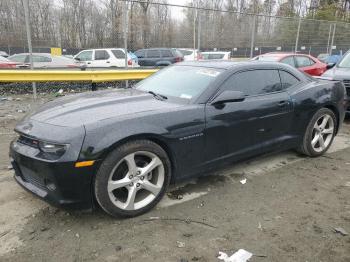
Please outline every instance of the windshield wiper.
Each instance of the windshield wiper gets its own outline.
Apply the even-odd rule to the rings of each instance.
[[[165,100],[168,99],[166,96],[156,93],[152,91],[148,91],[149,94],[151,94],[156,98],[161,100]]]

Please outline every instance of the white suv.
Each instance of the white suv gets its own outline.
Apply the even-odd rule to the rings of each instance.
[[[125,67],[125,49],[119,48],[111,48],[107,49],[94,49],[84,50],[80,52],[76,55],[74,57],[75,60],[86,63],[86,67]],[[127,56],[128,60],[127,65],[129,67],[139,67],[138,63],[128,54]]]

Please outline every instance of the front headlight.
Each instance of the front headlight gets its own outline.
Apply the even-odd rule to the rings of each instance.
[[[38,146],[41,152],[41,156],[47,159],[54,160],[59,158],[67,151],[68,145],[69,144],[57,144],[48,142],[40,141],[39,140]]]

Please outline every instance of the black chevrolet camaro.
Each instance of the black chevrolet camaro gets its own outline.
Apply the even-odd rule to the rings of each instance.
[[[345,88],[341,82],[314,79],[285,64],[245,62],[241,63],[211,61],[181,63],[164,69],[140,82],[132,89],[92,92],[64,97],[48,103],[22,120],[15,129],[19,136],[10,144],[10,155],[17,183],[52,204],[71,208],[90,209],[98,203],[106,212],[114,216],[136,216],[149,210],[159,202],[167,189],[169,183],[199,175],[242,159],[269,152],[294,149],[309,156],[318,156],[327,151],[344,118],[345,98]]]

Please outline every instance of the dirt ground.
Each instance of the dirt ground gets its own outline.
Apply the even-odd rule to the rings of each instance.
[[[346,122],[327,154],[319,158],[308,158],[302,157],[293,152],[286,152],[255,158],[182,185],[173,186],[163,201],[151,212],[133,219],[113,219],[99,210],[92,212],[68,212],[50,206],[18,186],[12,178],[13,172],[7,169],[8,163],[8,143],[14,136],[12,130],[16,122],[28,111],[52,97],[46,96],[34,103],[28,96],[14,96],[11,101],[0,101],[0,261],[146,261],[218,261],[217,256],[220,250],[230,255],[242,248],[254,254],[250,261],[267,262],[295,261],[310,262],[350,262],[350,124]],[[345,236],[333,230],[339,226],[349,233]],[[240,181],[244,178],[248,179],[244,185]]]

